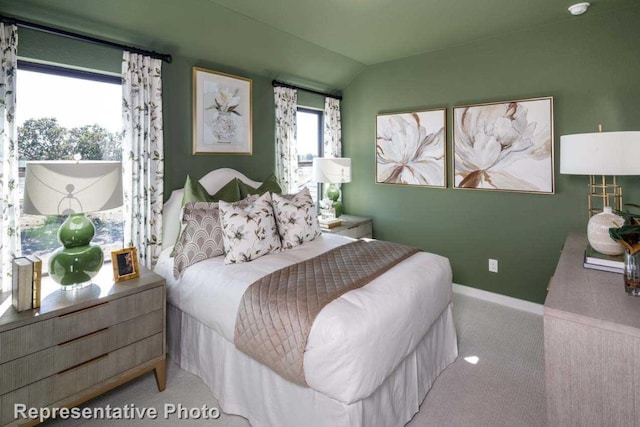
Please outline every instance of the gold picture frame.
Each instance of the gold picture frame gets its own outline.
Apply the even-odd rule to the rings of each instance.
[[[452,119],[453,127],[452,157],[453,189],[528,193],[533,194],[555,194],[554,165],[554,139],[553,96],[454,106]]]
[[[250,79],[196,67],[193,67],[193,154],[197,155],[206,154],[225,154],[252,155],[252,80]]]
[[[439,188],[447,188],[447,142],[446,107],[387,113],[376,114],[376,163],[375,168],[376,184],[384,184]]]
[[[139,277],[140,273],[138,261],[137,250],[135,247],[129,247],[120,250],[116,250],[111,252],[112,265],[115,283]]]

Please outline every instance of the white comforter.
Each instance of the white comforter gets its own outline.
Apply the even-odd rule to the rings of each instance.
[[[413,349],[451,300],[452,275],[448,259],[434,254],[421,252],[411,257],[363,287],[349,292],[330,303],[319,313],[312,327],[304,356],[304,372],[309,387],[347,404],[368,397]],[[259,278],[273,271],[309,258],[350,241],[350,239],[335,235],[325,234],[315,240],[293,249],[265,256],[248,263],[233,265],[224,265],[222,257],[212,258],[189,267],[177,282],[173,277],[173,258],[169,258],[170,248],[163,251],[155,271],[167,279],[169,303],[211,328],[232,343],[237,312],[244,290]]]

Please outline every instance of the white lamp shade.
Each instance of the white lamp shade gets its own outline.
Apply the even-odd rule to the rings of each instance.
[[[346,183],[351,181],[351,158],[313,158],[313,177],[316,182],[327,183]]]
[[[587,175],[605,175],[609,176],[622,175],[640,175],[640,132],[635,131],[627,132],[605,132],[568,135],[561,136],[560,155],[560,173],[564,174]]]
[[[122,188],[122,169],[121,162],[103,161],[31,161],[26,163],[25,182],[25,190],[23,208],[24,214],[39,215],[67,215],[73,213],[84,213],[101,211],[116,208],[122,205],[123,201]]]

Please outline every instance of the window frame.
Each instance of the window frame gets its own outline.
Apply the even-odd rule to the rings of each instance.
[[[322,110],[305,107],[297,106],[297,112],[307,113],[316,115],[318,118],[318,157],[322,157],[324,155],[323,151],[324,145],[323,139],[324,121],[324,111]],[[303,161],[297,160],[298,167],[303,166],[312,166],[312,161]]]
[[[57,65],[32,61],[19,58],[17,62],[18,70],[36,72],[65,77],[69,77],[105,83],[122,85],[122,77],[116,75],[75,68],[68,66]]]
[[[318,157],[324,157],[324,142],[323,138],[324,132],[324,111],[320,109],[310,108],[311,107],[297,106],[297,112],[307,113],[316,115],[318,118]],[[319,203],[322,199],[323,187],[321,183],[317,183],[317,195],[318,199],[316,202],[316,211],[320,212],[319,211]],[[297,164],[298,168],[303,167],[312,167],[314,161],[303,161],[297,160]]]
[[[122,86],[123,82],[122,77],[114,73],[104,72],[75,68],[72,66],[38,62],[27,59],[19,58],[17,62],[17,71],[23,71],[34,72],[56,76],[65,77],[100,83],[112,84]],[[24,168],[18,167],[19,177],[24,178]],[[109,264],[111,260],[105,252],[104,264]],[[43,268],[42,276],[49,276],[48,268]],[[18,220],[22,224],[22,216],[25,215],[20,208],[20,216]],[[124,239],[117,244],[120,246],[124,245]],[[124,208],[121,207],[123,219],[124,221]],[[100,245],[103,250],[109,246]],[[22,200],[23,194],[20,198],[22,205]],[[57,217],[64,217],[64,214]],[[18,143],[17,138],[16,134],[16,143]],[[90,212],[89,216],[93,215]]]

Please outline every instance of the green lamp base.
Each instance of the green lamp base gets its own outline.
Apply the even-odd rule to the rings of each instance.
[[[63,246],[54,251],[49,261],[49,273],[54,281],[65,287],[74,287],[90,283],[91,279],[99,272],[102,267],[104,259],[103,250],[99,247],[90,243],[95,233],[95,228],[92,222],[83,213],[69,215],[58,231],[58,239]]]
[[[336,218],[340,217],[344,212],[344,207],[341,201],[339,201],[340,195],[340,190],[332,183],[330,183],[326,190],[326,197],[333,201],[332,206],[335,212]]]

